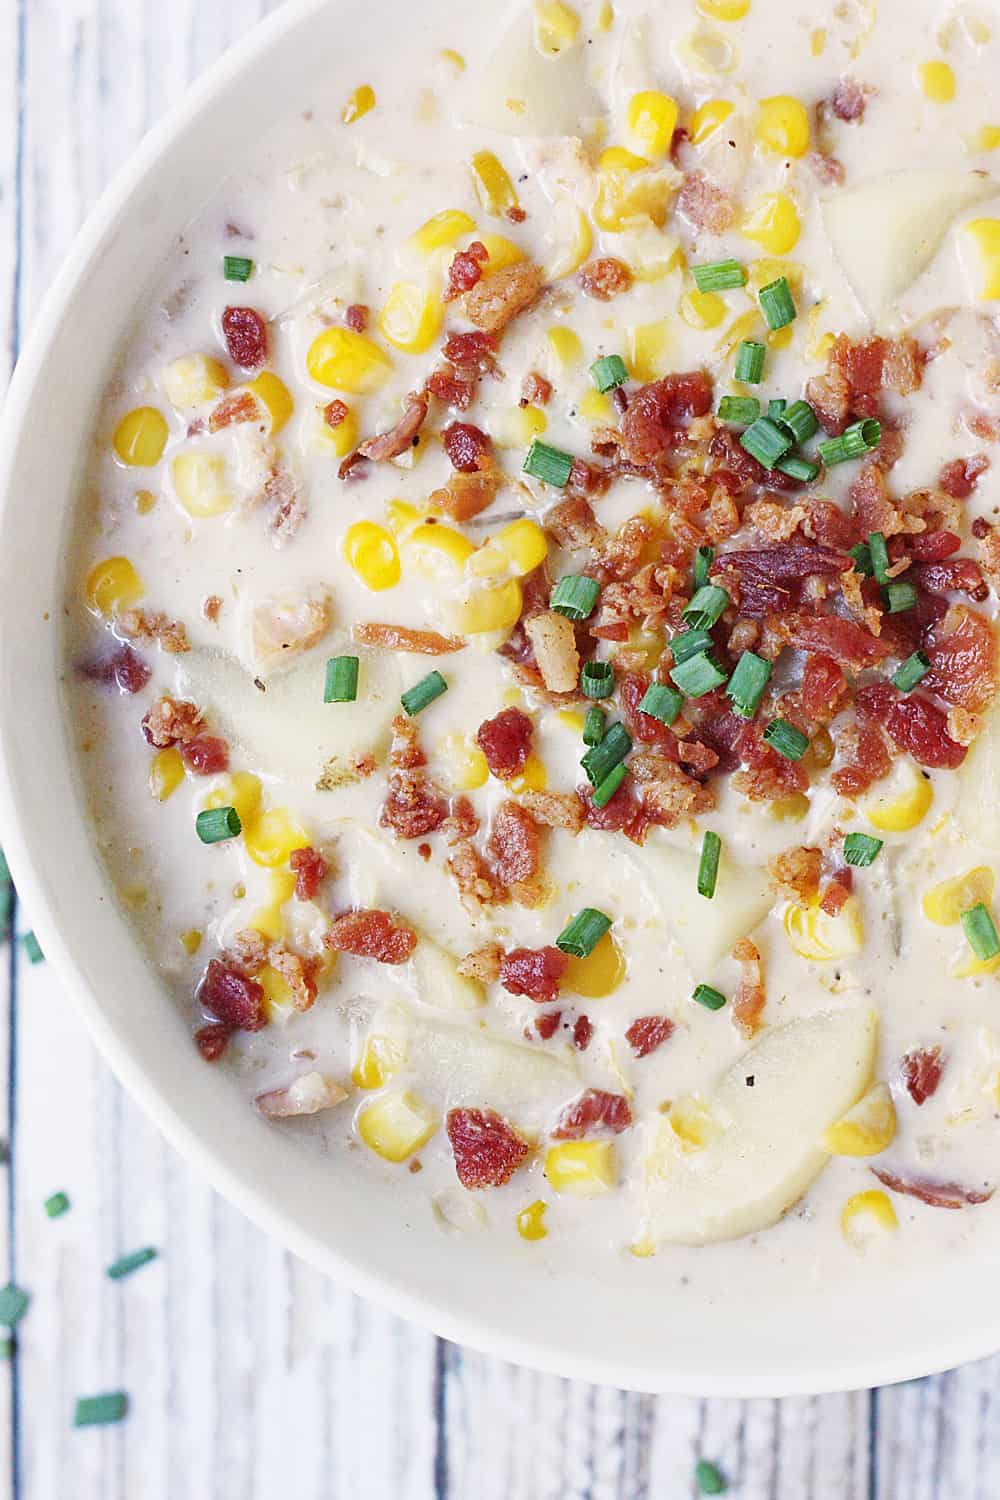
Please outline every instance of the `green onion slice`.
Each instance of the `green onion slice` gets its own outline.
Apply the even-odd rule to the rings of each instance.
[[[761,410],[760,401],[755,397],[724,396],[720,401],[718,408],[718,416],[721,421],[750,426],[759,418]]]
[[[739,438],[740,445],[768,470],[773,469],[779,460],[789,453],[793,445],[791,437],[775,422],[768,417],[759,417]]]
[[[225,255],[223,264],[224,276],[227,281],[244,283],[249,280],[254,268],[254,262],[247,257]]]
[[[119,1258],[108,1267],[106,1273],[110,1280],[120,1280],[130,1275],[157,1257],[157,1250],[151,1247],[146,1247]]]
[[[807,736],[787,721],[779,718],[770,722],[764,732],[764,740],[778,753],[788,760],[797,761],[802,758],[809,747],[809,740]]]
[[[18,1324],[25,1314],[30,1304],[31,1299],[29,1294],[10,1282],[8,1285],[0,1289],[0,1325],[12,1328]]]
[[[638,705],[638,711],[649,715],[669,727],[676,720],[682,709],[684,700],[683,694],[664,684],[653,683],[647,689]]]
[[[37,937],[33,931],[29,931],[23,935],[22,941],[25,953],[31,965],[36,965],[44,961],[44,953]]]
[[[595,660],[584,663],[580,675],[580,686],[583,693],[587,698],[598,699],[610,696],[614,690],[615,676],[611,662]]]
[[[774,468],[800,482],[811,483],[820,475],[821,467],[818,463],[796,454],[791,454],[778,460]]]
[[[872,864],[884,846],[884,840],[862,833],[849,833],[844,840],[844,857],[848,865],[861,868]]]
[[[400,702],[405,712],[412,717],[418,714],[432,702],[446,692],[448,688],[447,682],[440,672],[434,670],[401,695]]]
[[[679,663],[695,655],[711,650],[714,644],[711,634],[705,629],[689,629],[674,636],[668,643],[675,662]]]
[[[48,1197],[44,1202],[44,1209],[48,1218],[53,1219],[61,1216],[70,1210],[70,1200],[64,1192],[58,1192]]]
[[[746,269],[733,258],[716,262],[697,265],[690,268],[698,290],[704,293],[736,288],[744,286],[747,280]]]
[[[590,372],[594,385],[599,392],[606,393],[623,384],[628,378],[627,368],[622,358],[618,354],[601,357],[591,365]]]
[[[712,830],[706,830],[703,841],[697,877],[697,889],[699,894],[708,899],[713,899],[717,885],[722,843],[720,836]]]
[[[743,383],[758,384],[762,380],[766,354],[766,346],[755,341],[745,340],[739,344],[734,374],[736,380]]]
[[[326,669],[326,677],[324,691],[324,703],[354,702],[357,697],[359,666],[359,658],[355,656],[341,656],[328,659]]]
[[[725,1493],[728,1487],[725,1477],[715,1464],[707,1460],[702,1459],[696,1464],[695,1473],[695,1481],[700,1494],[708,1496],[717,1496]]]
[[[600,808],[604,808],[614,795],[627,775],[629,770],[625,763],[621,762],[614,768],[594,790],[592,797],[593,805]]]
[[[704,983],[699,983],[690,997],[694,1002],[712,1011],[718,1011],[726,1005],[726,996],[716,989]]]
[[[819,423],[813,408],[804,400],[798,400],[787,406],[778,419],[779,425],[789,428],[796,443],[800,444],[813,437],[818,430]]]
[[[718,622],[730,602],[730,596],[726,590],[718,585],[706,584],[696,592],[683,611],[683,619],[695,630],[709,630]]]
[[[74,1418],[74,1427],[80,1427],[112,1424],[123,1420],[128,1410],[128,1395],[123,1392],[114,1392],[91,1397],[79,1398],[76,1403]]]
[[[583,732],[583,742],[589,747],[594,747],[600,743],[606,732],[606,715],[603,709],[595,706],[589,708],[585,717]]]
[[[982,961],[987,961],[1000,954],[1000,939],[992,916],[985,904],[979,903],[961,914],[961,922],[966,938],[976,957]]]
[[[753,718],[773,670],[773,663],[749,651],[743,652],[726,687],[727,696],[732,700],[734,712],[747,719]]]
[[[761,288],[759,294],[759,302],[769,328],[774,331],[790,324],[796,318],[796,308],[788,282],[785,277],[781,277]]]
[[[866,419],[852,424],[839,436],[819,444],[818,450],[820,458],[828,468],[843,462],[860,457],[876,448],[881,439],[881,423],[875,419]]]
[[[714,558],[714,549],[706,544],[698,547],[694,560],[693,577],[694,587],[696,591],[707,583],[710,569]]]
[[[888,610],[892,614],[905,612],[915,607],[918,599],[917,590],[913,584],[903,581],[892,581],[883,590],[883,598]]]
[[[570,922],[556,940],[556,946],[563,952],[578,958],[587,958],[602,937],[608,932],[612,924],[611,918],[595,908],[583,908]]]
[[[523,465],[523,471],[533,477],[545,483],[561,488],[567,484],[574,461],[573,456],[535,438],[532,442]]]
[[[874,567],[870,548],[868,543],[859,543],[849,549],[848,554],[853,560],[855,571],[864,576],[874,576]]]
[[[783,398],[773,398],[769,401],[767,415],[773,421],[778,421],[787,408],[789,403]]]
[[[890,562],[885,536],[880,532],[873,532],[868,535],[867,542],[874,576],[881,585],[889,583],[888,572]]]
[[[931,662],[927,655],[919,649],[903,662],[893,675],[891,680],[894,686],[904,693],[908,693],[913,690],[931,668]]]
[[[619,721],[610,726],[600,742],[592,748],[582,757],[581,766],[593,786],[599,786],[615,767],[622,762],[632,749],[632,739]]]
[[[225,806],[217,808],[206,809],[198,813],[196,820],[196,831],[199,838],[204,844],[213,844],[239,836],[242,830],[241,819],[235,807]]]
[[[686,695],[693,698],[699,697],[726,683],[726,674],[712,657],[705,651],[676,664],[670,671],[669,675],[673,683]]]
[[[584,575],[565,575],[558,580],[550,599],[550,606],[552,610],[576,622],[582,621],[590,616],[596,606],[600,593],[600,587],[596,580]]]

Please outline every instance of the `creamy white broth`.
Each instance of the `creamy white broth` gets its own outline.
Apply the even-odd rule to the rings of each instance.
[[[835,829],[875,833],[859,806],[839,798],[823,772],[800,822],[772,816],[716,778],[717,807],[690,826],[652,830],[643,849],[620,834],[552,831],[544,844],[550,899],[532,910],[511,902],[470,914],[446,868],[447,845],[432,834],[430,859],[378,823],[386,788],[385,756],[400,692],[437,667],[450,689],[416,719],[430,774],[448,793],[458,791],[448,744],[516,701],[533,720],[549,789],[570,793],[581,782],[579,727],[529,689],[518,689],[509,661],[471,643],[453,656],[374,653],[351,642],[360,620],[450,632],[461,581],[421,576],[403,552],[401,582],[378,594],[367,589],[342,555],[346,530],[358,520],[386,526],[389,502],[423,507],[451,467],[433,436],[411,467],[370,463],[361,482],[341,483],[322,408],[341,396],[356,414],[364,438],[396,421],[405,397],[438,363],[442,334],[424,353],[390,349],[375,323],[393,284],[441,276],[468,234],[430,263],[408,243],[421,224],[443,208],[464,210],[483,234],[502,235],[545,268],[571,259],[577,211],[594,199],[593,160],[622,139],[628,100],[639,89],[660,89],[678,101],[682,125],[709,99],[735,106],[718,139],[686,148],[682,170],[705,170],[744,206],[783,191],[797,205],[802,232],[786,256],[771,257],[802,271],[790,342],[769,347],[760,398],[797,395],[822,368],[823,334],[863,338],[874,329],[855,293],[872,280],[865,259],[838,264],[824,222],[831,202],[878,174],[919,168],[965,185],[966,206],[946,203],[926,268],[877,314],[878,332],[952,341],[926,368],[921,389],[883,411],[906,420],[906,441],[890,489],[896,495],[931,486],[945,459],[992,453],[957,418],[970,403],[999,415],[988,363],[996,356],[983,264],[966,222],[998,213],[988,152],[969,149],[987,124],[1000,43],[976,8],[867,5],[818,18],[814,6],[759,1],[737,22],[617,4],[609,30],[600,5],[578,5],[580,36],[558,62],[543,64],[580,89],[573,115],[584,142],[509,134],[466,122],[504,94],[489,58],[505,55],[474,19],[431,5],[407,58],[369,60],[356,81],[371,84],[379,103],[351,125],[342,124],[343,98],[303,99],[303,114],[279,128],[236,171],[171,252],[108,389],[81,514],[69,603],[68,686],[97,835],[154,962],[193,1023],[202,1023],[194,996],[205,965],[272,903],[270,873],[249,857],[243,837],[211,847],[201,845],[193,824],[220,779],[190,776],[163,803],[147,785],[154,753],[139,734],[149,704],[164,692],[205,709],[207,731],[228,739],[232,770],[259,776],[267,808],[285,808],[333,870],[315,903],[289,900],[280,908],[284,943],[301,955],[319,954],[330,916],[347,908],[386,908],[457,958],[488,942],[538,948],[587,905],[607,913],[628,968],[614,993],[595,999],[561,996],[567,1024],[548,1042],[525,1039],[540,1010],[494,983],[481,1010],[445,1009],[415,963],[395,967],[341,954],[308,1012],[276,1016],[262,1032],[234,1034],[221,1065],[237,1075],[249,1100],[317,1070],[346,1089],[347,1099],[312,1119],[275,1122],[302,1148],[357,1150],[367,1170],[395,1175],[407,1212],[435,1212],[451,1227],[515,1236],[517,1213],[545,1201],[546,1242],[524,1247],[552,1261],[658,1249],[654,1268],[685,1278],[754,1253],[756,1274],[817,1284],[859,1263],[859,1247],[841,1233],[844,1204],[878,1185],[870,1166],[982,1190],[995,1184],[1000,1033],[993,976],[950,977],[970,954],[960,926],[932,926],[920,902],[929,888],[996,857],[995,798],[982,800],[984,753],[978,749],[959,773],[931,771],[932,807],[913,830],[880,832],[886,844],[873,866],[854,874],[861,949],[823,962],[806,960],[788,943],[786,903],[766,884],[768,859],[794,844],[822,845]],[[826,1159],[806,1195],[765,1234],[696,1250],[664,1242],[646,1176],[661,1157],[679,1175],[698,1162],[695,1142],[668,1138],[671,1100],[712,1102],[720,1078],[752,1046],[730,1019],[690,1001],[696,983],[733,997],[741,970],[727,952],[751,928],[765,966],[764,1046],[785,1024],[832,1013],[878,1016],[878,1050],[870,1080],[892,1085],[899,1128],[884,1156]],[[582,294],[574,269],[502,335],[502,382],[484,378],[464,419],[491,434],[508,481],[489,510],[460,528],[475,547],[513,514],[543,519],[560,493],[520,474],[526,437],[517,421],[522,378],[532,369],[554,383],[544,441],[587,458],[596,422],[588,364],[606,352],[634,359],[640,331],[655,353],[647,376],[708,369],[717,399],[732,389],[733,353],[719,350],[736,320],[756,305],[750,288],[722,292],[723,322],[693,329],[680,310],[694,286],[678,265],[605,304]],[[294,400],[293,416],[274,441],[307,514],[295,535],[277,546],[267,505],[248,503],[267,477],[272,439],[255,422],[188,436],[189,423],[209,415],[173,409],[163,385],[171,361],[198,352],[223,361],[234,388],[251,379],[228,362],[219,328],[229,304],[256,308],[269,322],[269,369]],[[129,559],[145,586],[139,607],[162,611],[185,626],[190,652],[137,644],[151,683],[134,697],[97,687],[75,671],[110,644],[82,586],[92,565],[110,555]],[[588,1086],[630,1097],[634,1128],[613,1137],[616,1187],[584,1199],[554,1191],[543,1169],[558,1111]],[[845,169],[841,187],[820,182],[805,159],[767,155],[753,148],[757,101],[786,93],[813,107],[846,75],[872,86],[862,122],[831,122],[825,144]],[[866,1242],[865,1274],[899,1274],[975,1238],[995,1245],[995,1202],[951,1213],[891,1193],[900,1229]],[[470,1195],[459,1186],[443,1122],[449,1108],[496,1108],[538,1146],[506,1184]],[[327,389],[308,379],[306,354],[324,327],[341,322],[348,304],[372,309],[371,336],[391,355],[393,370],[374,396]],[[673,238],[691,263],[733,257],[752,271],[764,251],[737,229],[708,235],[672,212],[661,230],[595,231],[589,258],[667,256]],[[264,600],[326,593],[332,613],[324,637],[283,672],[254,655],[251,614]],[[441,1125],[411,1158],[420,1173],[367,1150],[356,1121],[371,1100],[410,1087]],[[223,514],[193,517],[176,493],[173,460],[190,452],[219,455],[233,501]],[[155,467],[126,467],[114,455],[113,437],[124,414],[146,404],[167,418],[167,447]],[[505,162],[527,217],[519,224],[488,216],[476,200],[468,160],[483,149]],[[713,906],[678,927],[678,880],[686,893],[707,826],[723,835],[726,862]],[[358,1088],[351,1075],[367,1036],[406,1037],[406,1058],[380,1091]],[[898,1072],[903,1054],[940,1045],[948,1059],[938,1091],[918,1108]],[[616,482],[594,508],[608,531],[655,505],[655,492],[639,479]],[[321,702],[328,657],[360,656],[359,705],[347,709]],[[499,1075],[450,1055],[483,1034],[526,1049]],[[669,1016],[676,1030],[656,1052],[636,1060],[624,1033],[638,1016]],[[352,784],[317,790],[329,757],[371,750],[379,766]],[[467,792],[486,831],[510,789],[494,777]],[[964,503],[963,554],[975,554],[967,524],[994,513],[989,473]],[[929,100],[918,68],[946,60],[955,72],[955,97]],[[568,327],[580,338],[583,358],[564,372],[551,351],[548,329]],[[859,465],[847,463],[825,473],[815,492],[845,504]],[[719,946],[733,893],[760,891],[743,928]],[[223,254],[252,256],[255,271],[246,287],[222,279]],[[595,1035],[585,1053],[573,1048],[569,1026],[586,1014]],[[714,48],[729,71],[709,74],[691,49]],[[432,436],[456,416],[438,404],[427,421]],[[550,551],[556,577],[581,561]],[[504,123],[530,125],[537,98]],[[531,46],[531,7],[513,17]],[[444,329],[469,327],[454,303]],[[201,606],[209,595],[223,604],[210,622]],[[928,178],[928,234],[934,226],[935,191]]]

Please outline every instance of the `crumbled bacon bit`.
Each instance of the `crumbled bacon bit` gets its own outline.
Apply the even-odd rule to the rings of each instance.
[[[549,1040],[555,1033],[561,1023],[562,1011],[558,1010],[539,1015],[534,1022],[534,1029],[540,1040]]]
[[[471,372],[478,374],[496,374],[496,356],[499,346],[495,334],[484,331],[470,331],[462,333],[452,333],[448,335],[442,349],[443,358],[465,376]]]
[[[489,259],[489,251],[480,241],[473,241],[466,250],[457,252],[448,268],[448,283],[444,295],[444,301],[449,302],[468,292],[481,280],[484,268]]]
[[[446,485],[431,492],[428,501],[431,508],[439,511],[458,522],[465,522],[479,514],[491,504],[496,497],[502,478],[496,469],[490,468],[472,473],[455,472],[451,475]]]
[[[345,324],[353,331],[359,333],[365,333],[367,329],[369,320],[369,308],[363,304],[350,304],[347,309],[345,315]]]
[[[522,797],[522,805],[531,815],[535,822],[547,827],[563,829],[574,835],[580,832],[585,822],[584,809],[574,793],[562,793],[546,791],[526,791]]]
[[[704,229],[713,234],[722,234],[732,227],[736,217],[736,206],[728,195],[703,172],[699,170],[687,174],[677,200],[677,208],[695,229]]]
[[[313,1115],[321,1111],[335,1106],[348,1097],[348,1092],[333,1080],[316,1071],[301,1076],[286,1087],[270,1090],[260,1094],[255,1099],[255,1106],[266,1118],[275,1120]]]
[[[631,1107],[626,1096],[588,1087],[582,1094],[563,1109],[551,1134],[555,1139],[578,1140],[591,1133],[603,1128],[617,1135],[632,1125]]]
[[[146,686],[152,675],[151,667],[128,645],[123,645],[111,654],[88,663],[81,668],[82,674],[89,680],[109,685],[115,684],[123,694],[133,695]]]
[[[466,643],[460,638],[444,636],[436,632],[377,622],[366,622],[353,625],[352,635],[355,642],[381,649],[429,655],[444,655],[463,649]]]
[[[541,268],[529,261],[521,261],[502,268],[486,276],[465,295],[465,315],[478,328],[492,334],[499,333],[515,318],[535,301],[541,290],[544,278]]]
[[[535,404],[543,406],[548,404],[553,392],[552,383],[535,370],[531,370],[525,376],[522,382],[520,405]]]
[[[215,433],[231,425],[259,421],[262,417],[261,409],[253,393],[249,391],[242,391],[226,395],[211,412],[209,419],[209,431]]]
[[[742,973],[732,1004],[732,1018],[737,1027],[745,1037],[750,1038],[757,1032],[762,1024],[762,1015],[766,1002],[761,955],[754,943],[749,938],[742,938],[733,948],[733,956],[741,966]]]
[[[349,408],[341,399],[334,399],[325,406],[323,414],[325,424],[333,430],[341,425],[349,415]]]
[[[200,1028],[194,1035],[194,1041],[203,1059],[207,1062],[214,1062],[219,1060],[227,1050],[231,1031],[230,1027],[222,1023],[210,1023]]]
[[[540,949],[516,948],[505,954],[501,962],[500,983],[510,994],[527,996],[536,1002],[551,1001],[558,998],[561,981],[568,966],[568,957],[554,946],[547,946]]]
[[[317,974],[320,962],[316,957],[299,955],[278,942],[271,942],[268,951],[268,962],[285,980],[289,987],[295,1009],[301,1012],[307,1011],[314,1004],[317,994]]]
[[[403,922],[397,923],[389,912],[377,908],[347,912],[336,918],[325,935],[324,942],[330,949],[373,959],[381,963],[398,965],[409,961],[417,942],[416,933]]]
[[[990,468],[990,460],[986,455],[980,454],[964,459],[957,459],[947,462],[942,468],[938,477],[938,485],[952,498],[962,500],[969,498],[973,492],[980,476]]]
[[[637,1058],[642,1058],[652,1053],[670,1037],[675,1029],[675,1023],[670,1018],[663,1016],[645,1016],[635,1020],[625,1032],[625,1038]]]
[[[930,1206],[952,1209],[959,1209],[965,1206],[982,1204],[992,1198],[995,1189],[972,1190],[955,1183],[944,1183],[923,1179],[910,1179],[885,1169],[872,1167],[872,1171],[881,1182],[892,1191],[913,1197]]]
[[[251,307],[225,307],[221,320],[222,331],[230,358],[243,369],[256,369],[266,361],[268,353],[268,335],[267,324],[261,315]]]
[[[916,1049],[904,1055],[900,1063],[900,1073],[904,1084],[915,1105],[920,1106],[936,1092],[944,1071],[945,1061],[939,1044],[929,1048]]]
[[[473,473],[485,467],[492,454],[492,442],[489,436],[476,426],[467,423],[453,422],[441,432],[441,440],[453,468],[462,473]]]
[[[434,370],[428,378],[425,388],[428,393],[452,408],[463,411],[468,409],[475,395],[476,385],[473,381],[460,379],[455,375],[444,370]]]
[[[183,622],[172,620],[165,613],[135,609],[122,612],[115,617],[115,627],[118,633],[128,640],[146,643],[156,641],[167,654],[183,654],[191,650]]]
[[[838,81],[830,102],[833,114],[841,121],[849,123],[860,123],[864,117],[868,95],[872,90],[849,77],[844,77]]]
[[[734,549],[720,553],[712,564],[712,576],[734,573],[738,579],[739,614],[759,619],[791,609],[800,601],[805,580],[813,576],[833,577],[851,568],[851,559],[844,554],[814,544],[788,542],[762,549]]]
[[[545,528],[557,543],[568,550],[599,549],[607,539],[606,530],[597,519],[589,502],[584,497],[572,497],[559,502],[545,515]]]
[[[915,562],[933,563],[940,562],[951,556],[961,548],[961,538],[948,530],[936,530],[913,535],[907,539],[910,555]],[[894,539],[893,546],[889,548],[891,557],[902,539]]]
[[[181,743],[181,754],[186,767],[195,775],[200,776],[217,774],[226,771],[229,765],[229,748],[227,742],[222,738],[205,734],[200,734]]]
[[[640,800],[643,816],[650,824],[670,828],[713,809],[716,803],[715,794],[711,787],[701,784],[661,752],[645,752],[634,755],[629,763],[630,773],[640,785]]]
[[[198,988],[197,999],[202,1008],[214,1016],[228,1028],[254,1032],[262,1029],[268,1021],[264,990],[254,979],[238,972],[220,959],[213,958],[209,963]]]
[[[519,882],[530,881],[537,875],[540,867],[540,830],[529,812],[515,801],[507,800],[500,804],[494,816],[486,851],[492,861],[497,878],[505,885],[512,886]]]
[[[579,278],[582,289],[590,297],[603,302],[610,301],[616,296],[629,290],[633,282],[632,272],[626,264],[616,257],[606,256],[586,264],[579,273]]]
[[[423,770],[397,771],[389,777],[386,798],[381,809],[379,819],[380,826],[392,829],[400,839],[410,840],[424,837],[442,827],[448,815],[448,801]]]
[[[572,1036],[573,1044],[580,1052],[586,1051],[593,1037],[594,1031],[594,1025],[586,1015],[578,1016],[574,1024]]]
[[[895,703],[888,715],[885,726],[890,736],[898,747],[911,755],[922,766],[932,769],[956,769],[962,762],[967,754],[966,747],[955,741],[948,731],[947,717],[927,699],[917,694],[911,694]]]
[[[621,424],[624,455],[630,463],[642,466],[653,460],[671,445],[675,430],[687,419],[703,416],[710,410],[712,401],[712,383],[704,371],[671,374],[663,379],[646,385],[633,395]]]
[[[845,866],[835,871],[824,888],[819,903],[822,910],[831,917],[838,916],[852,893],[853,887],[853,871]]]
[[[503,955],[503,950],[500,944],[493,942],[484,945],[466,955],[458,965],[458,972],[465,977],[475,980],[484,985],[492,984],[499,980]]]
[[[841,186],[846,178],[846,173],[843,163],[835,156],[828,152],[820,150],[813,150],[807,153],[806,160],[809,166],[820,183],[826,186]]]
[[[426,394],[410,392],[405,398],[403,415],[396,424],[386,431],[363,442],[357,451],[362,457],[374,462],[385,461],[394,458],[407,451],[413,444],[426,418],[429,407],[429,400]]]
[[[517,707],[510,707],[482,723],[477,731],[476,740],[485,757],[491,773],[499,779],[510,780],[522,771],[531,752],[534,728],[531,718]]]
[[[186,700],[176,700],[164,695],[154,703],[143,718],[142,729],[147,743],[156,748],[164,748],[186,743],[194,738],[201,728],[204,713],[193,703]]]
[[[477,913],[483,905],[505,899],[506,893],[484,861],[474,841],[479,828],[479,820],[468,798],[461,796],[454,800],[451,813],[444,825],[450,849],[447,866],[458,887],[463,902],[470,911]]]
[[[523,1163],[529,1152],[529,1145],[504,1118],[494,1111],[471,1108],[456,1108],[449,1111],[446,1120],[446,1128],[455,1161],[456,1172],[463,1187],[472,1190],[505,1185]]]
[[[299,901],[312,901],[317,894],[321,884],[328,874],[329,868],[327,861],[321,853],[310,845],[293,851],[289,858],[289,864],[296,876],[294,895]]]
[[[813,904],[818,894],[822,867],[822,853],[819,848],[808,846],[795,846],[780,853],[771,859],[768,866],[772,881],[779,893],[799,906],[806,908]]]
[[[808,615],[799,613],[788,624],[790,643],[806,651],[827,656],[850,670],[856,671],[875,666],[891,653],[890,646],[854,622],[835,615]]]
[[[996,696],[998,675],[998,648],[996,635],[990,620],[960,604],[955,604],[941,622],[933,626],[924,643],[924,648],[931,662],[932,670],[924,677],[922,685],[926,690],[936,692],[948,702],[974,713],[980,713],[990,706]]]
[[[202,607],[202,613],[205,618],[213,623],[217,622],[224,602],[220,595],[209,595],[203,600]]]

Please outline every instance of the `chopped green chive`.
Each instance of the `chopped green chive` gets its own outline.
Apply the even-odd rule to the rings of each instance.
[[[891,680],[894,686],[904,693],[908,693],[913,690],[931,668],[931,661],[923,651],[918,650],[903,662],[893,675]]]
[[[76,1403],[73,1426],[78,1428],[88,1426],[113,1424],[123,1420],[128,1410],[128,1398],[125,1392],[115,1392],[92,1397],[79,1398]]]
[[[724,1007],[726,1003],[726,997],[718,990],[706,984],[702,983],[697,985],[691,996],[692,1001],[712,1011],[716,1011]]]
[[[796,309],[788,281],[784,276],[779,278],[760,289],[759,302],[769,327],[773,332],[789,324],[796,318]]]
[[[628,768],[625,763],[621,762],[614,768],[594,790],[592,797],[593,805],[602,809],[608,804],[618,789],[628,773]]]
[[[883,590],[884,601],[890,614],[902,613],[915,607],[918,599],[917,590],[913,584],[906,582],[892,581]]]
[[[130,1275],[157,1257],[157,1250],[151,1247],[146,1247],[121,1257],[108,1267],[106,1273],[109,1279],[120,1280]]]
[[[546,444],[538,439],[533,439],[523,465],[523,471],[545,483],[561,488],[566,486],[574,461],[572,455]]]
[[[800,399],[787,406],[778,419],[779,425],[789,429],[796,443],[800,444],[813,437],[818,430],[819,423],[813,408],[804,400]]]
[[[30,1304],[30,1295],[12,1283],[0,1289],[0,1325],[12,1328],[18,1324],[25,1314]]]
[[[22,941],[25,953],[30,963],[36,965],[44,961],[45,956],[37,937],[33,931],[29,931],[23,935]]]
[[[741,656],[726,687],[727,696],[732,700],[734,712],[747,719],[753,718],[773,670],[773,663],[746,650]]]
[[[745,340],[739,344],[734,374],[736,380],[743,383],[758,384],[762,379],[766,355],[766,346],[755,341]]]
[[[699,1491],[702,1495],[715,1496],[725,1493],[728,1487],[725,1477],[716,1465],[707,1460],[699,1460],[695,1469],[695,1480]]]
[[[600,699],[610,696],[614,690],[615,676],[612,664],[607,661],[589,661],[583,665],[580,675],[580,688],[587,698]]]
[[[711,634],[705,629],[689,629],[674,636],[668,643],[675,662],[679,663],[695,655],[711,650],[714,644]]]
[[[961,922],[966,938],[976,957],[982,961],[987,961],[1000,954],[1000,941],[994,921],[987,907],[981,902],[961,914]]]
[[[588,709],[584,722],[583,735],[583,742],[589,747],[594,747],[600,743],[606,732],[606,715],[603,709],[593,706]]]
[[[669,675],[672,681],[686,695],[693,698],[700,697],[725,683],[726,674],[706,651],[677,664],[670,670]]]
[[[206,809],[198,813],[196,820],[196,831],[199,838],[204,844],[212,844],[236,837],[242,832],[241,819],[235,807],[225,806],[217,808]]]
[[[593,786],[598,787],[616,766],[623,761],[632,749],[632,739],[621,723],[617,722],[610,726],[600,742],[592,748],[582,757],[581,766]]]
[[[582,621],[590,616],[596,606],[600,593],[600,587],[596,580],[584,575],[565,575],[558,580],[551,596],[550,605],[552,610],[576,622]]]
[[[802,482],[811,483],[820,475],[821,467],[818,463],[796,454],[791,454],[778,460],[775,467],[778,471]]]
[[[716,262],[697,265],[689,268],[699,292],[711,292],[741,287],[746,284],[747,276],[745,268],[732,258]]]
[[[703,841],[697,877],[697,890],[700,895],[708,899],[713,899],[717,884],[722,844],[720,836],[712,830],[706,830]]]
[[[416,684],[401,695],[400,702],[405,712],[412,717],[418,714],[437,698],[447,691],[448,685],[441,673],[435,670],[428,674]]]
[[[253,260],[245,257],[225,255],[224,260],[224,276],[227,281],[244,283],[249,280],[254,268]]]
[[[859,543],[849,549],[848,554],[853,560],[855,571],[864,576],[874,576],[874,567],[870,548],[868,543]]]
[[[874,418],[853,423],[839,436],[819,444],[818,450],[820,458],[828,468],[843,462],[860,457],[876,448],[880,442],[881,432],[880,422]]]
[[[340,656],[327,660],[324,696],[324,703],[356,702],[359,671],[359,658],[355,656]]]
[[[628,378],[626,365],[620,356],[616,354],[600,358],[591,365],[590,372],[594,385],[599,392],[605,393],[623,384]]]
[[[556,945],[561,951],[578,958],[587,958],[612,924],[611,918],[598,910],[591,908],[584,908],[570,922],[556,940]]]
[[[844,857],[848,865],[861,868],[869,866],[874,862],[884,845],[884,840],[862,833],[849,833],[844,840]]]
[[[730,596],[724,588],[713,584],[707,584],[696,592],[683,611],[683,618],[694,630],[709,630],[718,622],[730,602]]]
[[[653,683],[647,689],[638,706],[638,711],[649,715],[669,727],[676,720],[682,709],[684,700],[683,694],[664,684]]]
[[[725,396],[719,401],[718,416],[722,422],[730,422],[749,427],[759,418],[761,410],[760,401],[755,397]]]
[[[707,583],[711,566],[714,559],[714,549],[706,544],[698,547],[695,555],[693,571],[693,577],[694,587],[696,591]]]
[[[70,1200],[64,1192],[59,1192],[52,1195],[44,1201],[44,1209],[48,1218],[53,1219],[65,1214],[70,1209]]]
[[[789,453],[793,445],[791,436],[768,417],[759,417],[739,438],[740,445],[768,470],[773,469],[779,460]]]
[[[768,404],[767,416],[773,421],[778,421],[781,417],[789,404],[785,398],[772,398]]]
[[[888,572],[890,562],[887,545],[884,535],[880,532],[871,532],[867,539],[873,574],[877,581],[881,584],[889,583]]]
[[[764,740],[778,753],[788,760],[799,761],[809,748],[809,740],[807,736],[787,721],[779,718],[772,721],[764,731]]]

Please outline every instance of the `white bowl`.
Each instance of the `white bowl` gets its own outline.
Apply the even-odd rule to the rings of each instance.
[[[678,1288],[658,1260],[610,1262],[599,1281],[517,1242],[447,1236],[428,1213],[403,1224],[390,1178],[367,1172],[351,1152],[338,1159],[302,1150],[254,1115],[226,1072],[199,1064],[186,1018],[169,1002],[113,895],[82,807],[60,690],[65,536],[100,391],[147,281],[186,221],[239,159],[245,140],[302,103],[315,80],[346,93],[357,81],[357,58],[376,55],[393,20],[403,35],[420,25],[408,0],[303,0],[274,15],[213,69],[176,113],[150,135],[93,213],[45,303],[14,377],[0,433],[0,809],[4,845],[41,942],[118,1076],[182,1153],[248,1215],[297,1253],[356,1290],[453,1340],[554,1372],[649,1391],[751,1396],[853,1388],[922,1375],[1000,1348],[1000,1316],[992,1261],[943,1264],[934,1274],[883,1282],[818,1288],[790,1285],[778,1305],[748,1291],[738,1325],[706,1291]]]

